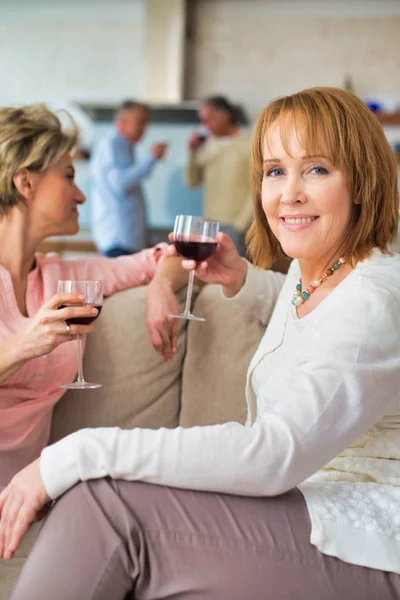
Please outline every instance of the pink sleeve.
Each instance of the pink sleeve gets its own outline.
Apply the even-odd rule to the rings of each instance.
[[[103,290],[104,296],[108,296],[118,291],[137,286],[144,285],[151,281],[155,273],[158,262],[167,254],[168,244],[162,242],[156,246],[131,255],[114,258],[101,257],[97,256],[76,260],[62,260],[62,269],[65,273],[64,278],[95,279],[103,280]]]

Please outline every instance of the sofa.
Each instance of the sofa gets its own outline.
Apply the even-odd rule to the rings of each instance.
[[[205,323],[180,321],[179,348],[172,363],[168,365],[153,349],[146,326],[145,311],[146,287],[135,288],[115,294],[106,300],[95,330],[88,338],[84,361],[85,379],[102,383],[100,390],[68,391],[55,408],[50,441],[55,441],[83,427],[118,426],[122,428],[145,427],[151,428],[218,424],[232,420],[244,422],[246,413],[245,398],[245,380],[247,367],[265,329],[248,309],[239,308],[232,302],[227,302],[222,296],[219,286],[209,285],[195,291],[193,313],[206,318]],[[15,557],[10,561],[0,561],[0,600],[8,600],[12,588],[40,526],[36,523],[25,537]],[[179,299],[182,308],[187,290],[181,290]]]

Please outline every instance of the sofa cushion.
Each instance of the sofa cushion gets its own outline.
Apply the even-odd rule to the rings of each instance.
[[[221,293],[219,285],[207,285],[201,291],[194,304],[194,314],[206,317],[206,322],[190,322],[187,338],[187,349],[183,369],[180,424],[185,427],[196,425],[208,425],[232,421],[244,422],[246,417],[245,387],[247,368],[265,330],[251,310],[239,307],[233,302],[226,302]]]
[[[145,309],[146,287],[138,287],[114,294],[105,301],[101,316],[96,323],[95,331],[89,335],[84,360],[84,375],[86,380],[102,383],[102,387],[94,390],[69,390],[55,408],[51,440],[54,441],[80,428],[91,427],[118,426],[122,428],[143,427],[157,428],[162,426],[175,427],[178,423],[180,401],[181,373],[185,347],[186,321],[180,321],[179,349],[171,365],[167,365],[152,347],[146,324]],[[182,290],[178,296],[182,308],[186,290]]]

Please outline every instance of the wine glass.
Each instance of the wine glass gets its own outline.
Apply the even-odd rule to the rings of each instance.
[[[186,259],[194,260],[198,263],[202,262],[212,255],[217,246],[217,236],[220,225],[219,221],[212,221],[199,216],[178,215],[175,220],[173,235],[173,242],[178,253]],[[199,321],[205,321],[204,318],[194,316],[190,311],[191,302],[194,278],[194,269],[190,271],[185,309],[183,313],[179,315],[168,314],[169,317],[176,318]]]
[[[68,319],[64,322],[68,325],[76,324],[81,325],[88,325],[95,321],[100,314],[103,302],[103,298],[102,281],[98,280],[60,280],[58,283],[58,293],[66,293],[75,292],[83,295],[85,299],[82,303],[64,304],[59,307],[60,309],[69,306],[79,307],[80,306],[92,306],[98,310],[98,314],[86,317],[76,317]],[[78,376],[75,382],[61,385],[60,388],[73,389],[93,389],[101,387],[101,384],[88,382],[84,380],[83,372],[81,335],[77,334],[77,341]]]

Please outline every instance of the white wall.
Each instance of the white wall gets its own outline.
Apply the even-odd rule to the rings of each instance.
[[[126,97],[141,97],[144,5],[142,0],[70,0],[63,2],[56,0],[0,0],[0,71],[1,77],[0,104],[44,101],[54,108],[67,107],[71,109],[70,102],[76,100],[118,101]]]
[[[200,98],[211,93],[224,93],[245,106],[253,119],[270,98],[313,85],[342,85],[346,72],[353,76],[356,91],[363,96],[379,96],[400,101],[400,0],[190,0],[189,5],[194,7],[189,30],[193,34],[187,46],[187,88],[189,98]],[[118,101],[126,97],[142,98],[144,74],[145,0],[0,0],[0,104],[45,101],[53,108],[69,108],[83,129],[82,143],[92,140],[92,127],[79,112],[73,110],[71,101]],[[164,213],[160,212],[159,197],[149,198],[152,221],[158,225]],[[390,130],[393,140],[399,140],[399,132]],[[185,155],[185,146],[182,140],[182,160]]]
[[[192,37],[189,42],[188,93],[189,98],[199,98],[211,93],[224,93],[248,108],[251,117],[255,117],[262,107],[273,97],[316,85],[343,85],[345,74],[352,74],[356,92],[363,96],[376,96],[400,102],[400,0],[195,0],[192,18]]]
[[[342,85],[346,73],[352,74],[357,92],[364,96],[400,97],[400,0],[190,0],[194,10],[187,55],[188,65],[187,97],[200,98],[210,93],[222,92],[243,103],[254,117],[265,103],[272,97],[312,85]],[[142,97],[144,73],[145,0],[0,0],[0,103],[45,101],[55,108],[67,105],[72,100],[119,100],[125,97]]]

